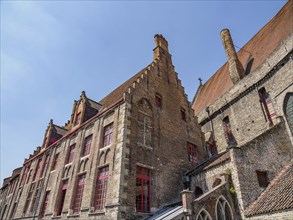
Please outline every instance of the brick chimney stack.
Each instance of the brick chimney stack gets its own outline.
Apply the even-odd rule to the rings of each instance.
[[[239,60],[236,52],[235,49],[230,32],[228,29],[223,29],[220,34],[221,34],[221,37],[224,47],[228,60],[229,65],[229,69],[230,77],[234,84],[235,84],[241,79],[245,76],[243,67],[240,61]]]
[[[155,48],[153,49],[154,53],[154,60],[157,59],[159,59],[162,55],[169,54],[168,48],[168,44],[167,40],[161,35],[157,34],[154,36],[155,42]]]

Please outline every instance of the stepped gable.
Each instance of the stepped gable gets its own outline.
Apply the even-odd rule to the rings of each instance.
[[[293,169],[293,160],[291,163],[284,168],[279,174],[270,184],[266,189],[258,198],[258,199],[249,206],[246,211],[246,216],[251,216],[259,214],[267,213],[272,212],[288,209],[292,209],[293,207]]]
[[[110,107],[109,106],[122,98],[124,93],[127,92],[128,88],[132,86],[135,81],[147,70],[147,67],[140,71],[132,77],[126,81],[118,87],[115,89],[109,94],[101,100],[98,102],[103,105],[104,108]]]
[[[253,58],[253,62],[251,68],[251,73],[259,67],[278,46],[284,40],[293,32],[293,16],[292,9],[293,1],[289,0],[285,5],[261,30],[240,49],[237,53],[239,59],[243,66],[245,70],[248,63],[251,58]],[[192,107],[197,114],[212,103],[230,89],[234,85],[229,76],[228,63],[226,62],[202,87],[195,96],[193,100]]]

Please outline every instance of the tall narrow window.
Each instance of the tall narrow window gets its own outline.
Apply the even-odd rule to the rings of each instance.
[[[79,124],[81,120],[81,112],[80,112],[78,113],[77,114],[75,120],[75,125]]]
[[[29,190],[26,200],[23,211],[24,215],[27,211],[29,206],[32,196],[35,186],[35,183],[32,183]]]
[[[87,137],[86,136],[83,148],[82,155],[80,156],[85,156],[89,154],[90,152],[91,145],[92,141],[92,135],[91,135]]]
[[[50,191],[47,191],[45,195],[44,201],[42,207],[40,214],[41,219],[44,217],[46,210],[48,206],[49,201]]]
[[[54,160],[52,165],[52,169],[50,170],[55,170],[58,166],[58,165],[60,158],[60,154],[58,153],[56,154],[55,155]]]
[[[272,126],[273,123],[272,116],[273,118],[276,114],[274,110],[272,100],[269,94],[270,93],[267,93],[264,87],[260,89],[259,92],[260,97],[261,101],[263,104],[266,116],[267,116],[267,119]]]
[[[15,180],[13,180],[10,184],[9,194],[11,194],[13,191],[15,183]]]
[[[16,201],[13,205],[13,207],[11,211],[10,216],[9,218],[12,219],[14,218],[15,212],[17,207],[17,203]]]
[[[95,211],[100,211],[104,209],[106,198],[107,189],[108,177],[109,168],[107,165],[106,167],[100,168],[98,172],[98,176],[96,184],[95,195],[94,205]]]
[[[194,163],[198,163],[198,156],[196,146],[194,144],[188,143],[188,153],[189,161]]]
[[[234,138],[232,132],[230,121],[228,116],[224,118],[223,121],[224,129],[226,138],[228,145],[232,144],[234,142]]]
[[[290,129],[293,134],[293,93],[290,93],[286,95],[284,103],[284,112]]]
[[[156,106],[160,109],[162,108],[162,96],[160,94],[156,94],[155,97]]]
[[[87,174],[83,174],[78,177],[77,186],[76,184],[76,189],[73,200],[73,213],[79,213],[82,201],[83,194],[85,181],[86,175]]]
[[[111,144],[112,142],[113,125],[113,124],[112,122],[111,124],[107,125],[104,129],[104,136],[103,147],[104,147]]]
[[[32,202],[30,210],[30,213],[35,213],[36,210],[38,205],[38,202],[37,202],[40,191],[40,185],[38,185],[36,190],[33,196]]]
[[[73,146],[72,144],[69,148],[69,149],[67,157],[66,164],[71,163],[73,161],[75,152],[75,143]]]
[[[66,193],[68,184],[68,180],[66,180],[62,182],[61,190],[60,194],[59,201],[57,209],[57,216],[60,216],[62,212],[64,204]]]
[[[29,169],[28,177],[26,183],[28,183],[31,177],[32,172],[32,168],[30,171]]]
[[[229,204],[225,198],[224,197],[220,197],[217,203],[216,207],[217,213],[216,211],[217,219],[218,220],[232,220],[233,218],[232,211]]]
[[[45,164],[44,162],[43,166],[40,177],[43,177],[47,169],[48,164],[49,160],[49,155],[46,155],[45,158]]]
[[[261,171],[256,171],[258,182],[260,187],[264,187],[264,188],[268,186],[269,183],[267,175],[267,172]]]
[[[39,159],[37,163],[37,166],[33,177],[33,181],[35,181],[36,177],[37,177],[40,170],[41,164],[42,159]]]
[[[27,177],[30,167],[30,165],[26,165],[24,169],[24,170],[21,181],[21,186],[23,186]]]
[[[181,113],[181,119],[185,121],[186,121],[186,115],[184,107],[183,109],[182,107],[180,111]]]
[[[151,189],[150,185],[151,177],[151,170],[143,167],[139,167],[138,165],[137,169],[136,184],[136,210],[139,212],[150,212],[150,194]]]

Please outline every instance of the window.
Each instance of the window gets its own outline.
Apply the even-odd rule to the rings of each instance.
[[[21,186],[23,186],[27,177],[28,171],[29,173],[30,165],[26,165],[22,176],[21,182]]]
[[[230,206],[227,201],[227,200],[223,198],[225,197],[220,197],[217,203],[216,207],[217,213],[216,211],[217,219],[218,220],[233,220],[232,212]]]
[[[107,189],[108,178],[109,168],[107,165],[106,167],[100,168],[98,172],[98,176],[96,184],[95,194],[94,207],[95,211],[98,210],[103,210],[105,205]]]
[[[17,202],[16,201],[13,205],[13,207],[11,211],[9,219],[13,219],[14,217],[17,206]]]
[[[80,123],[81,119],[81,112],[80,112],[78,113],[77,114],[75,119],[75,123],[74,124],[76,125]]]
[[[185,121],[186,121],[186,116],[185,109],[181,108],[180,113],[181,111],[181,119]]]
[[[33,177],[33,181],[35,181],[35,180],[38,175],[41,165],[41,163],[42,159],[39,159],[37,163],[37,166]]]
[[[260,99],[263,104],[264,109],[266,117],[266,121],[267,119],[272,126],[273,124],[272,117],[276,115],[276,114],[273,107],[272,100],[269,94],[270,93],[267,93],[264,87],[259,90]]]
[[[213,188],[221,184],[222,180],[218,178],[216,178],[215,181],[214,181],[212,186]]]
[[[90,152],[91,145],[92,141],[92,135],[91,135],[87,137],[86,136],[83,149],[82,154],[82,156],[85,156],[89,154]]]
[[[49,160],[49,155],[46,155],[45,158],[45,162],[42,169],[40,177],[41,178],[44,176],[45,172],[47,169],[48,164]]]
[[[194,193],[194,197],[195,199],[201,196],[202,194],[203,196],[203,190],[199,187],[195,187]]]
[[[156,94],[155,97],[156,106],[160,109],[162,108],[162,96],[160,94]]]
[[[60,216],[62,212],[64,204],[66,193],[68,184],[68,180],[66,180],[62,182],[61,190],[60,194],[59,201],[57,209],[57,216]]]
[[[190,143],[188,143],[188,155],[189,161],[194,163],[198,163],[198,156],[196,146]]]
[[[58,153],[54,155],[56,156],[55,157],[52,165],[52,169],[50,170],[55,170],[58,166],[58,165],[60,158],[60,154]]]
[[[66,164],[71,163],[73,160],[75,152],[75,143],[73,146],[72,144],[69,148],[69,149],[67,157]]]
[[[41,189],[40,188],[41,184],[40,183],[37,187],[37,188],[33,196],[32,203],[30,209],[30,213],[35,213],[35,212],[37,208],[38,204],[37,200],[38,201],[39,194]]]
[[[260,171],[256,171],[258,182],[260,187],[267,187],[269,183],[267,175],[267,172]]]
[[[110,124],[105,127],[104,128],[104,136],[103,147],[110,145],[112,142],[113,125],[113,124],[112,122],[111,124]]]
[[[30,203],[34,189],[35,185],[35,183],[32,183],[29,190],[26,201],[24,207],[23,211],[24,215],[26,213]]]
[[[143,167],[139,167],[138,165],[137,169],[136,186],[136,211],[141,212],[150,212],[150,192],[151,170]]]
[[[79,213],[82,201],[83,194],[85,181],[86,175],[87,174],[83,174],[82,176],[81,174],[78,178],[77,184],[73,200],[73,213]]]
[[[290,93],[286,95],[284,102],[284,112],[290,129],[293,134],[293,93]]]
[[[32,172],[32,168],[29,172],[28,177],[26,183],[28,183],[31,177]]]
[[[15,184],[16,181],[14,179],[10,184],[9,194],[11,194],[13,191]]]
[[[226,138],[228,145],[232,144],[234,139],[232,132],[231,126],[228,115],[227,118],[226,116],[223,120],[224,129]]]
[[[44,217],[46,210],[48,206],[49,201],[50,191],[47,191],[45,195],[44,201],[42,207],[40,214],[41,219]]]
[[[204,209],[202,210],[201,210],[196,219],[197,220],[212,220],[212,219],[208,212]]]

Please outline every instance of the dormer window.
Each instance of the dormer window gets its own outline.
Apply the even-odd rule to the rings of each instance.
[[[81,120],[81,112],[80,112],[78,113],[77,114],[75,120],[75,125],[79,124]]]

